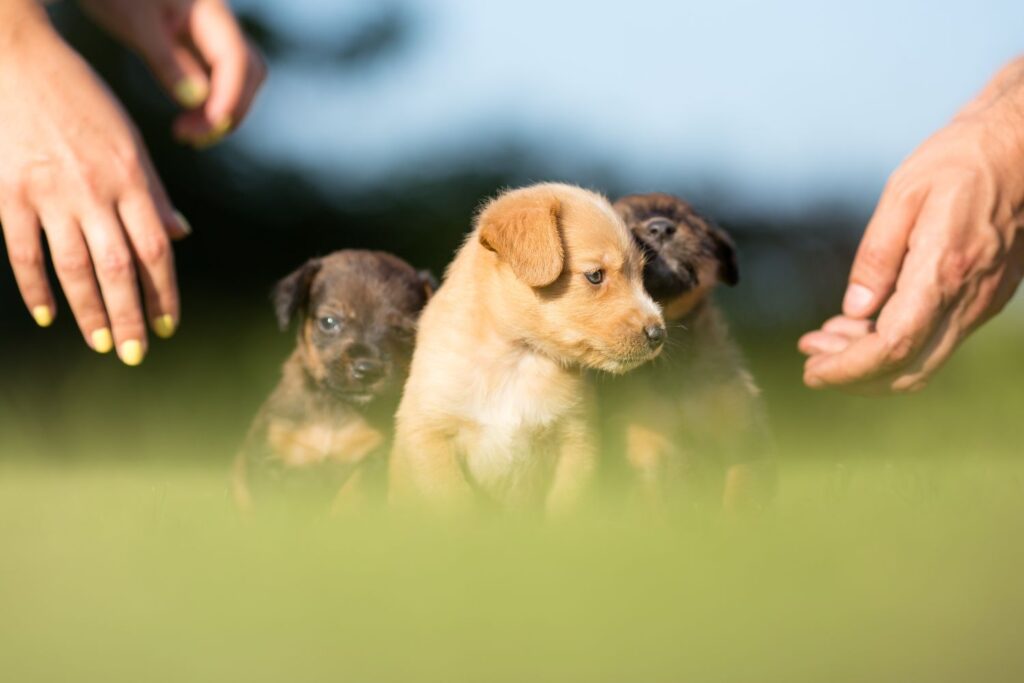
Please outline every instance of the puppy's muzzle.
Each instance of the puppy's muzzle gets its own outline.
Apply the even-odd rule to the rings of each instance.
[[[670,221],[662,219],[657,219],[648,223],[647,230],[648,235],[659,245],[672,238],[676,231],[676,225]]]
[[[384,365],[379,361],[371,359],[363,358],[355,361],[352,365],[351,370],[351,374],[354,379],[364,384],[372,384],[381,378],[385,373]]]
[[[649,347],[653,350],[659,349],[664,343],[667,336],[666,328],[663,325],[657,324],[655,325],[649,325],[644,328],[644,333]]]

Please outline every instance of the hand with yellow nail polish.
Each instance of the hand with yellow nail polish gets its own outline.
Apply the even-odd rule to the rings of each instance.
[[[3,0],[0,4],[0,162],[0,218],[6,247],[19,289],[33,319],[41,328],[52,325],[58,310],[46,271],[43,233],[59,281],[86,343],[99,354],[115,349],[124,363],[136,366],[146,355],[148,325],[162,338],[174,333],[179,319],[179,300],[170,239],[185,237],[190,228],[171,205],[134,126],[111,93],[78,54],[60,38],[35,0]]]
[[[891,176],[861,242],[852,269],[840,316],[801,338],[798,348],[809,356],[804,368],[804,383],[813,388],[833,386],[860,393],[919,391],[971,333],[1001,310],[1014,294],[1024,274],[1024,109],[1024,57],[1008,65],[955,119],[912,153]]]
[[[266,69],[262,58],[246,39],[236,19],[223,0],[79,0],[79,4],[100,25],[143,57],[166,90],[185,110],[174,123],[174,133],[178,139],[202,149],[221,141],[246,115],[266,75]]]

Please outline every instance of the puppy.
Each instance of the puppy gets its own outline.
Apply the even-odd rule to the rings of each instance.
[[[730,236],[694,211],[689,204],[671,195],[656,193],[622,197],[614,205],[645,257],[643,280],[646,290],[662,307],[669,333],[665,351],[656,363],[613,381],[600,383],[603,423],[610,428],[606,435],[611,453],[625,453],[633,481],[649,501],[665,502],[667,496],[695,500],[708,493],[731,508],[763,503],[769,496],[774,482],[766,417],[757,389],[711,295],[716,284],[735,285],[739,279],[735,248]]]
[[[234,490],[237,503],[244,508],[252,504],[253,490],[272,488],[278,492],[297,488],[304,497],[319,495],[334,498],[339,506],[371,494],[376,473],[385,473],[383,461],[390,448],[391,425],[412,352],[417,318],[433,289],[432,278],[389,253],[346,250],[308,261],[274,288],[273,299],[279,326],[286,331],[293,317],[300,317],[297,346],[283,366],[282,378],[257,415],[235,465]]]
[[[604,197],[574,186],[543,184],[506,192],[484,206],[474,228],[450,266],[441,287],[423,312],[409,378],[397,415],[395,450],[390,463],[392,500],[418,500],[441,507],[462,507],[482,498],[504,507],[564,509],[577,500],[594,470],[596,454],[587,430],[588,394],[581,367],[621,374],[655,357],[667,336],[659,309],[642,287],[642,255],[622,221]]]

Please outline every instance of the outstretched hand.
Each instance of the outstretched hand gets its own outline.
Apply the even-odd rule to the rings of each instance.
[[[838,387],[860,392],[920,390],[967,336],[1002,309],[1015,292],[1024,272],[1024,172],[1024,61],[1011,65],[955,120],[924,143],[891,176],[857,252],[842,308],[844,313],[802,337],[798,346],[807,356],[803,381],[811,388]]]

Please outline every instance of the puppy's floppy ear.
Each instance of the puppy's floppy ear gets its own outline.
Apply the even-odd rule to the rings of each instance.
[[[306,305],[308,301],[310,284],[321,266],[320,259],[315,258],[308,261],[296,270],[277,283],[272,292],[272,299],[279,327],[282,331],[286,331],[292,318],[298,310]]]
[[[428,299],[433,296],[434,292],[438,289],[439,285],[438,281],[431,271],[425,269],[417,272],[417,274],[426,297]]]
[[[735,245],[731,237],[723,230],[712,224],[709,228],[709,233],[712,243],[712,251],[718,262],[718,279],[723,283],[729,286],[733,286],[739,283],[739,272]]]
[[[564,251],[558,224],[560,201],[554,193],[544,188],[525,191],[515,191],[499,197],[486,206],[479,219],[480,229],[479,240],[484,247],[494,252],[511,267],[516,276],[531,287],[541,287],[552,284],[561,274],[564,263]]]

